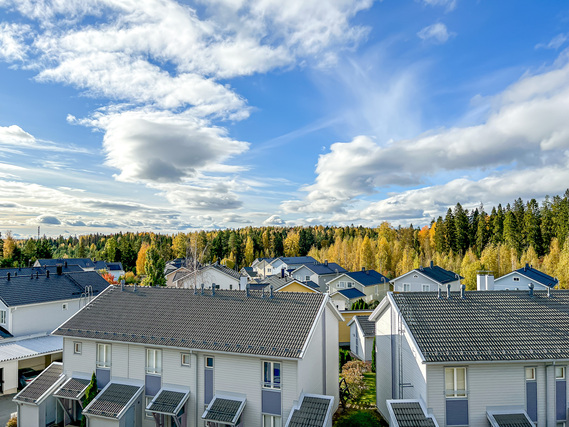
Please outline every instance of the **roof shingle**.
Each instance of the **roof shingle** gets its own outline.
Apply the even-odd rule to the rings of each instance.
[[[107,387],[100,392],[91,402],[83,412],[83,414],[92,415],[96,415],[109,418],[118,418],[122,411],[126,409],[126,405],[140,392],[142,391],[143,386],[138,386],[115,383],[110,383]]]
[[[54,385],[63,378],[62,373],[62,364],[60,363],[54,362],[47,368],[20,392],[14,397],[14,400],[29,403],[35,403]]]

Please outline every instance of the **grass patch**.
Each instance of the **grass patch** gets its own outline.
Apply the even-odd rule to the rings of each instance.
[[[357,403],[367,406],[375,406],[376,402],[376,374],[371,372],[363,373],[364,376],[364,380],[368,388],[364,393],[358,400]]]
[[[363,426],[370,427],[383,427],[388,425],[378,412],[374,410],[358,410],[350,408],[344,410],[340,407],[333,420],[333,427],[359,427]]]

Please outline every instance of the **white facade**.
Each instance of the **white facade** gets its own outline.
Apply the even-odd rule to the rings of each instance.
[[[414,270],[410,272],[391,280],[394,292],[436,292],[440,288],[443,292],[447,290],[447,284],[451,284],[451,291],[460,291],[460,279],[448,283],[442,284],[417,270]]]
[[[488,427],[487,411],[528,411],[528,384],[534,382],[537,398],[537,427],[557,426],[555,409],[556,395],[556,369],[564,368],[565,382],[569,361],[527,361],[426,363],[404,320],[388,296],[370,317],[376,322],[376,340],[377,406],[380,413],[388,419],[389,415],[386,400],[395,399],[415,399],[423,402],[429,413],[434,415],[440,426],[455,425],[447,419],[449,401],[463,400],[467,402],[468,424],[462,424],[474,427]],[[454,369],[458,369],[465,378],[465,396],[449,397],[447,377]],[[566,410],[569,406],[568,392],[562,405]],[[533,380],[527,373],[533,372]]]
[[[341,273],[320,274],[314,273],[311,269],[306,266],[302,266],[292,272],[292,277],[297,280],[305,282],[307,281],[311,281],[318,284],[320,292],[325,292],[327,283],[334,278],[339,276]]]
[[[332,294],[341,290],[354,288],[365,294],[365,297],[361,297],[368,303],[374,301],[374,300],[381,301],[389,290],[389,283],[380,284],[368,286],[364,286],[360,283],[344,273],[327,282],[328,292]]]
[[[494,290],[528,290],[528,286],[530,283],[534,285],[534,290],[545,290],[549,287],[543,285],[536,281],[531,279],[516,271],[510,273],[500,277],[494,280]]]
[[[359,359],[363,361],[371,361],[372,359],[373,343],[374,337],[366,337],[362,328],[360,324],[356,321],[356,317],[354,317],[349,324],[350,328],[350,351]]]
[[[211,289],[212,285],[216,284],[216,289],[235,290],[239,290],[240,280],[221,271],[212,266],[207,266],[184,277],[173,284],[173,286],[181,288],[201,288],[201,284],[203,283],[205,289]]]

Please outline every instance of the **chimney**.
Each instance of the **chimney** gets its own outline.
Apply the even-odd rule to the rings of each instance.
[[[361,269],[362,272],[366,271],[366,269],[367,268],[363,267]]]
[[[125,289],[125,280],[123,280],[125,279],[121,280],[120,284],[121,286],[121,291],[124,291]]]
[[[325,260],[324,265],[327,266],[328,266],[328,260]]]
[[[494,276],[493,274],[490,274],[486,275],[486,290],[492,291],[496,290],[494,288]]]
[[[465,299],[465,286],[463,283],[460,287],[460,295],[461,299]]]
[[[67,268],[68,266],[67,261],[64,262],[64,267]]]
[[[248,283],[245,288],[246,292],[246,297],[247,297],[251,296],[249,294],[250,285]]]
[[[477,276],[477,291],[482,291],[486,290],[486,279],[485,275],[478,273]]]
[[[447,299],[451,299],[451,284],[449,284],[451,283],[447,284]]]
[[[247,284],[247,277],[245,276],[240,276],[239,289],[240,290],[244,290],[246,288]]]
[[[49,278],[50,277],[50,273],[49,270],[46,270],[46,277]]]
[[[532,297],[534,296],[534,286],[531,282],[529,285],[528,283],[529,291],[529,296]]]
[[[530,266],[527,262],[524,267],[524,271],[527,271],[530,267]]]
[[[7,280],[10,281],[10,277],[11,275],[9,271],[7,274]]]
[[[433,268],[434,264],[432,260],[430,262],[430,267]]]
[[[270,297],[272,300],[273,296],[273,285],[270,285]]]
[[[201,283],[201,295],[204,295],[204,283]]]
[[[281,270],[281,278],[284,278],[285,276],[285,270],[283,267]]]
[[[63,268],[62,264],[58,264],[57,263],[56,268],[57,275],[62,275],[63,269]]]

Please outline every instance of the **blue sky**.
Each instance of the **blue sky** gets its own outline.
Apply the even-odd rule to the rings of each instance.
[[[563,2],[427,0],[369,1],[322,0],[282,1],[213,0],[193,2],[164,0],[79,1],[0,0],[0,230],[23,236],[36,234],[38,224],[44,234],[60,235],[127,230],[151,230],[170,233],[205,228],[265,225],[350,224],[376,225],[385,220],[398,224],[424,225],[459,201],[469,208],[562,193],[569,185],[569,7]]]

